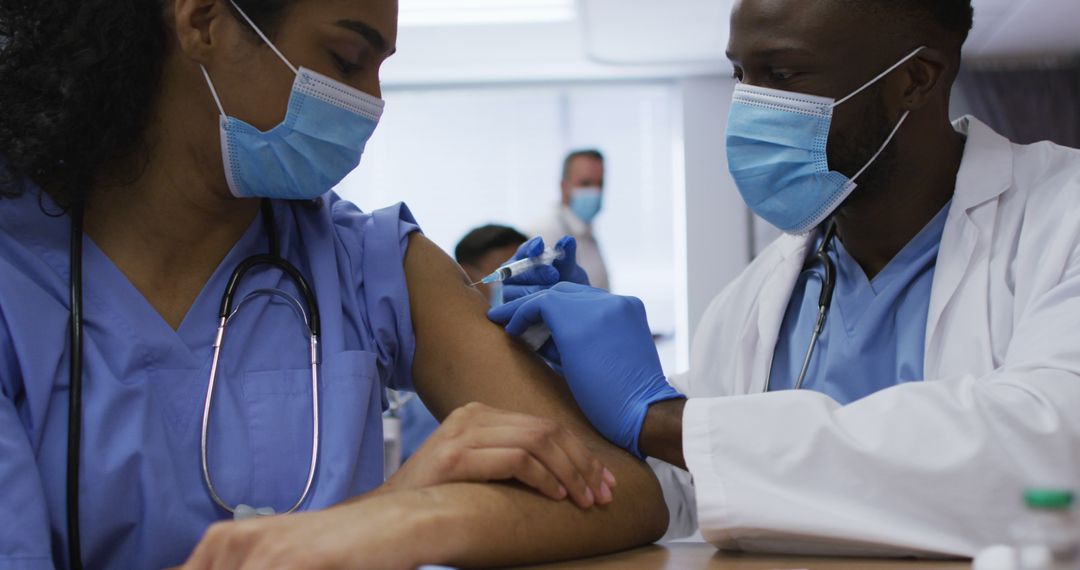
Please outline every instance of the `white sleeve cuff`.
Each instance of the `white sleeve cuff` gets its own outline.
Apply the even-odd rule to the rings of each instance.
[[[714,453],[711,442],[716,433],[716,429],[712,424],[710,411],[712,399],[706,398],[697,399],[691,398],[686,405],[683,418],[683,448],[685,461],[693,480],[696,499],[697,522],[705,539],[720,548],[731,549],[738,548],[732,538],[721,529],[730,528],[731,514],[725,484],[720,475],[720,470],[713,465]]]
[[[689,473],[658,459],[648,458],[647,462],[654,472],[661,486],[669,514],[669,521],[668,530],[660,542],[665,542],[689,537],[697,532],[697,522],[694,487]]]

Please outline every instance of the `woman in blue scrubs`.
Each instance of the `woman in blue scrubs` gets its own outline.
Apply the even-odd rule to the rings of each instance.
[[[0,568],[163,567],[187,561],[209,526],[242,504],[284,513],[301,497],[300,511],[316,511],[362,497],[323,516],[274,517],[214,527],[190,561],[192,567],[281,564],[297,545],[319,544],[324,564],[394,566],[425,562],[501,564],[592,553],[646,542],[663,530],[663,504],[646,470],[602,441],[569,402],[566,389],[545,367],[484,320],[484,299],[468,290],[462,273],[426,240],[404,204],[365,214],[328,190],[356,165],[381,113],[378,67],[395,49],[397,4],[391,0],[171,0],[130,2],[57,0],[0,5],[0,446]],[[384,389],[417,389],[446,424],[403,470],[383,486],[381,417]],[[246,258],[269,253],[291,264],[309,285],[321,315],[318,373],[318,463],[309,493],[304,494],[313,449],[311,348],[303,318],[303,287],[277,265],[260,265],[242,277],[233,298],[243,306],[229,324],[219,359],[215,357],[221,299],[235,268]],[[71,426],[81,447],[74,512],[65,486]],[[414,514],[430,507],[458,531],[411,544],[435,519]],[[69,424],[71,379],[82,377],[81,422]],[[81,319],[72,316],[72,276],[81,262]],[[613,471],[635,497],[612,505]],[[540,493],[509,486],[467,486],[461,482],[516,480]],[[72,325],[82,324],[82,357],[72,362]],[[214,397],[202,439],[205,399],[214,361]],[[632,522],[625,509],[654,515],[655,523]],[[534,543],[522,550],[511,540],[527,530]],[[468,402],[478,400],[518,411],[510,412]]]

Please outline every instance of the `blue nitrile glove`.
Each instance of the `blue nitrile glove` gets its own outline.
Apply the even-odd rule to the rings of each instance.
[[[571,283],[560,283],[551,288],[493,309],[489,313],[489,318],[514,336],[519,336],[532,325],[543,322],[550,328],[553,341],[561,356],[562,370],[578,404],[592,423],[606,438],[640,458],[638,439],[649,406],[657,402],[683,397],[666,382],[642,304],[637,298],[616,296],[598,289]]]
[[[503,298],[506,303],[549,288],[557,283],[565,281],[585,285],[590,284],[587,272],[576,263],[576,240],[571,236],[565,236],[557,242],[555,248],[564,250],[565,255],[563,259],[555,261],[552,266],[540,266],[503,282]],[[521,246],[516,253],[507,263],[541,255],[544,251],[545,245],[542,237],[535,237]]]

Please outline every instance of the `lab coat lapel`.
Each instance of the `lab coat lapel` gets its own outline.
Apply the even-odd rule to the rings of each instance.
[[[989,248],[995,227],[999,196],[1010,188],[1012,177],[1012,150],[1008,141],[974,118],[966,117],[956,122],[957,131],[969,135],[957,179],[955,193],[942,238],[931,294],[925,343],[924,378],[938,378],[947,376],[945,361],[948,352],[961,341],[966,359],[992,360],[988,321],[989,283]],[[946,331],[946,320],[970,324],[963,331],[964,339],[951,338],[960,331]],[[966,279],[969,286],[964,288],[964,298],[958,298],[957,292]],[[962,316],[945,319],[946,312],[962,312]],[[945,340],[953,340],[948,346]]]
[[[781,259],[762,286],[757,317],[758,332],[757,339],[743,339],[758,346],[745,346],[742,354],[753,354],[757,358],[753,363],[753,378],[749,387],[749,393],[760,393],[766,390],[775,349],[785,313],[795,286],[804,265],[808,250],[816,234],[812,233],[802,237],[784,236],[777,245]]]

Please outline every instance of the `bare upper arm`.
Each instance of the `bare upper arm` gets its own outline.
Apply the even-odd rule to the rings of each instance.
[[[580,435],[589,434],[599,438],[576,406],[565,382],[526,347],[487,319],[487,298],[468,284],[467,277],[454,261],[424,236],[415,233],[411,238],[405,265],[417,346],[412,372],[417,391],[436,417],[443,418],[460,406],[475,401],[496,407],[560,420]]]
[[[668,512],[652,469],[598,435],[578,408],[565,381],[530,350],[487,319],[488,299],[470,287],[462,270],[423,235],[413,235],[405,262],[417,346],[413,364],[413,377],[418,393],[437,417],[443,418],[460,406],[474,401],[506,410],[552,419],[573,433],[589,448],[593,455],[619,479],[613,503],[583,511],[569,502],[554,502],[512,485],[451,485],[427,490],[429,502],[444,502],[464,520],[476,539],[462,556],[451,561],[458,565],[503,565],[511,561],[519,563],[595,554],[658,540],[667,527]],[[491,537],[515,538],[493,546]],[[528,536],[528,548],[518,539]]]

